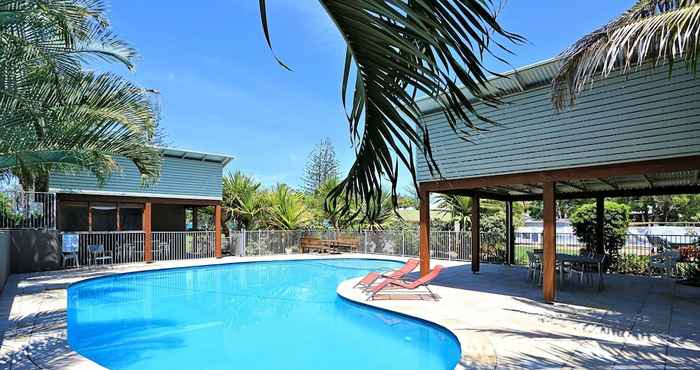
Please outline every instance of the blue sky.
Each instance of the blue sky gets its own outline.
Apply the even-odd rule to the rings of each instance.
[[[164,0],[113,0],[109,14],[115,31],[137,49],[140,55],[135,72],[128,77],[143,86],[160,90],[163,122],[171,145],[180,148],[230,154],[236,157],[227,170],[239,169],[255,176],[267,185],[283,182],[299,186],[306,158],[316,143],[327,137],[335,144],[343,170],[351,166],[353,156],[339,93],[345,50],[341,37],[316,0],[267,0],[273,46],[277,54],[295,70],[290,72],[278,67],[264,41],[256,0],[207,0],[193,6],[191,2]],[[555,56],[581,36],[610,20],[630,6],[634,1],[586,0],[508,0],[499,19],[505,28],[527,37],[528,44],[513,48],[515,54],[507,58],[512,65],[517,67]],[[509,66],[491,63],[492,70],[505,71]],[[410,175],[403,173],[401,184],[410,184]]]

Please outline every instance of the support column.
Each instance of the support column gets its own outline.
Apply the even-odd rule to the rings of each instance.
[[[116,206],[116,229],[117,231],[121,231],[121,223],[120,210],[119,203],[117,203]]]
[[[513,202],[509,199],[506,203],[506,235],[507,257],[507,263],[511,265],[515,264],[515,240],[513,220]]]
[[[605,215],[604,204],[604,199],[604,197],[596,198],[596,235],[597,239],[596,248],[596,254],[605,254],[604,242],[605,244],[604,231],[604,219]]]
[[[556,211],[555,188],[554,182],[544,182],[543,193],[543,249],[543,290],[544,300],[549,303],[554,302],[556,289]]]
[[[192,208],[192,231],[198,231],[198,207],[194,206]]]
[[[144,258],[145,262],[149,263],[153,262],[152,247],[152,206],[150,201],[145,203],[144,207],[143,216],[144,242]]]
[[[91,204],[92,203],[88,202],[88,231],[93,231],[93,214]]]
[[[215,258],[222,258],[222,239],[221,234],[222,230],[221,219],[221,206],[217,204],[214,209],[215,235]]]
[[[471,220],[471,235],[472,257],[471,266],[473,274],[479,273],[480,269],[480,198],[476,196],[472,197]]]
[[[419,248],[420,270],[421,277],[427,275],[430,270],[430,192],[420,192],[419,231]]]

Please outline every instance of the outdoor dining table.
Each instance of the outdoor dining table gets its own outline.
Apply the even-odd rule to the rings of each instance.
[[[603,259],[595,258],[594,256],[586,255],[585,256],[557,253],[556,258],[557,263],[563,263],[567,262],[572,264],[589,265],[593,265],[597,267],[598,275],[598,289],[599,291],[603,289],[603,276],[602,267]],[[563,282],[563,268],[560,268],[559,273],[559,278],[560,282]],[[535,253],[539,257],[542,262],[543,259],[543,253]]]

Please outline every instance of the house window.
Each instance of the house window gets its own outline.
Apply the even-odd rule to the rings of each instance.
[[[119,206],[120,228],[123,231],[138,231],[143,230],[143,211],[144,205],[136,203],[120,203]]]
[[[116,203],[99,203],[90,203],[90,205],[92,216],[92,231],[117,231],[117,210]]]
[[[60,201],[60,226],[63,231],[89,231],[88,214],[88,202],[70,202]]]

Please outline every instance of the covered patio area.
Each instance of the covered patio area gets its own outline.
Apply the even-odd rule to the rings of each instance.
[[[700,156],[689,157],[572,168],[492,176],[422,182],[420,186],[420,246],[421,274],[428,274],[430,262],[430,194],[435,192],[472,197],[471,226],[471,248],[472,254],[471,271],[476,274],[481,272],[480,255],[480,199],[492,199],[506,202],[506,227],[508,234],[506,238],[508,261],[512,264],[515,253],[515,242],[513,236],[513,201],[538,200],[543,201],[543,253],[542,257],[543,295],[545,302],[555,302],[557,290],[556,268],[557,264],[556,203],[557,199],[596,199],[596,229],[597,241],[594,253],[603,255],[606,251],[603,229],[605,216],[604,203],[605,198],[614,197],[696,193],[700,192]]]
[[[563,369],[575,368],[596,369],[692,369],[700,367],[700,289],[679,285],[671,279],[666,279],[621,275],[608,276],[606,290],[564,288],[558,291],[556,304],[543,303],[539,292],[533,283],[526,279],[526,271],[523,267],[489,264],[482,264],[479,275],[471,274],[469,263],[461,263],[440,261],[446,268],[431,288],[441,298],[437,301],[425,300],[380,300],[366,301],[365,295],[353,287],[354,279],[339,286],[339,293],[353,300],[425,319],[445,326],[456,334],[462,346],[462,368],[516,369],[521,368],[536,369],[540,368]]]

